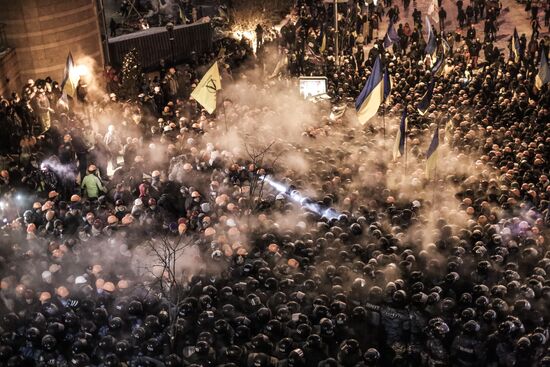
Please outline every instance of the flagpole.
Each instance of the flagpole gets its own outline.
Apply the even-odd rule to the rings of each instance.
[[[407,143],[407,125],[404,126],[406,127],[404,133],[405,134],[404,138],[405,162],[405,174],[409,173],[408,172],[408,160]]]
[[[336,66],[339,66],[339,39],[338,18],[338,0],[334,0],[334,7],[335,27],[335,50],[336,58],[335,62]]]
[[[383,121],[383,137],[385,143],[386,135],[386,131],[385,114],[385,105],[386,107],[385,100],[382,105],[383,111],[382,115]]]
[[[223,109],[224,117],[225,133],[227,134],[228,131],[227,118],[225,103],[225,99],[224,97],[223,88],[221,93],[222,101],[222,105]]]
[[[432,188],[432,205],[435,205],[436,189],[437,182],[438,178],[438,163],[439,161],[438,156],[435,162],[434,173],[434,180]],[[440,123],[437,123],[436,130],[439,135],[439,128],[438,130],[439,124]],[[439,152],[436,153],[439,154]]]
[[[438,176],[437,177],[437,172],[438,160],[436,160],[434,170],[434,181],[432,187],[432,205],[436,205],[435,204],[436,188]]]

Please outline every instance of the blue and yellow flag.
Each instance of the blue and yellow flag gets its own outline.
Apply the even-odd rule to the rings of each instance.
[[[430,106],[431,100],[433,96],[434,84],[434,79],[432,79],[429,84],[427,90],[423,96],[420,102],[418,103],[417,108],[418,113],[422,116],[424,116],[428,110]]]
[[[393,160],[395,161],[400,157],[404,155],[407,130],[408,126],[407,115],[407,107],[405,106],[401,119],[400,125],[396,135],[396,137],[393,148]]]
[[[395,43],[399,42],[399,37],[394,27],[394,25],[391,19],[390,19],[387,31],[384,38],[383,42],[383,46],[385,49],[390,47],[391,46]]]
[[[520,61],[521,57],[520,46],[518,33],[516,28],[514,28],[514,32],[511,41],[511,49],[514,62],[518,63]]]
[[[383,103],[385,94],[385,87],[384,74],[382,68],[380,57],[378,56],[375,62],[371,73],[362,91],[356,101],[355,105],[359,122],[363,125],[367,123],[373,116],[375,116],[381,104]]]
[[[436,35],[434,33],[430,22],[428,17],[426,16],[427,29],[428,33],[428,38],[427,43],[425,48],[425,52],[426,54],[431,56],[432,62],[432,66],[436,57],[437,47]]]
[[[433,76],[440,76],[443,71],[443,67],[445,58],[444,55],[441,55],[437,60],[434,66],[432,67],[431,72]]]
[[[78,82],[79,77],[76,72],[73,59],[71,52],[70,51],[67,57],[64,71],[64,75],[61,87],[62,92],[71,97],[71,98],[75,98],[76,93],[76,89]]]
[[[322,55],[326,49],[326,41],[327,41],[326,37],[326,33],[322,27],[321,29],[321,45],[319,51]]]
[[[430,145],[426,154],[427,161],[426,162],[426,175],[428,179],[434,178],[436,174],[437,164],[438,158],[439,136],[439,126],[437,126],[435,131]]]
[[[545,52],[542,52],[538,72],[535,78],[535,87],[537,90],[541,90],[543,85],[549,82],[550,82],[550,71],[547,58],[546,57]]]
[[[449,44],[446,39],[442,36],[441,38],[443,51],[444,56],[446,57],[449,52],[450,52],[451,48]]]
[[[392,88],[392,81],[388,71],[385,67],[384,69],[384,90],[383,101],[385,102],[389,96],[391,92]]]

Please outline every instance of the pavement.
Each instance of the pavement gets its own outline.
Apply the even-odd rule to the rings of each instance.
[[[525,11],[525,4],[521,4],[514,0],[501,0],[502,6],[501,13],[497,20],[499,28],[497,35],[497,47],[504,52],[505,57],[508,57],[508,48],[509,40],[513,33],[514,27],[516,27],[519,35],[525,34],[528,40],[531,38],[530,12]],[[447,13],[447,19],[445,25],[445,32],[454,32],[458,27],[456,1],[452,0],[442,0],[442,5]],[[393,0],[393,4],[398,4],[400,11],[400,19],[395,27],[397,28],[399,23],[403,23],[408,22],[412,27],[413,23],[412,14],[414,7],[412,1],[409,7],[408,13],[405,13],[402,0]],[[417,9],[421,11],[423,23],[431,2],[430,0],[418,0],[416,3]],[[548,27],[544,27],[544,11],[540,9],[538,15],[539,22],[543,28],[540,33],[539,38],[549,37]],[[483,32],[484,22],[483,20],[474,25],[478,38],[483,41],[484,31]],[[379,31],[379,37],[384,37],[388,22],[387,16],[385,16]],[[464,0],[464,9],[470,4],[469,0]],[[373,42],[366,47],[367,54],[373,44]],[[439,24],[432,23],[435,28],[439,30]],[[461,34],[465,35],[467,29],[466,26]],[[425,30],[424,37],[426,37]]]

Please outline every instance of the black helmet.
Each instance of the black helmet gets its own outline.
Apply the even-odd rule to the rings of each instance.
[[[516,343],[516,346],[518,350],[522,350],[523,351],[528,350],[531,346],[531,342],[529,338],[527,337],[520,337]]]
[[[210,346],[206,341],[199,341],[195,346],[195,352],[200,354],[204,354],[208,353]]]
[[[159,318],[155,315],[148,315],[147,317],[146,315],[145,321],[144,323],[146,328],[154,332],[159,330],[160,326]]]
[[[73,355],[72,359],[70,361],[70,365],[73,367],[86,367],[90,365],[90,359],[88,355],[84,353],[78,353]]]
[[[41,344],[43,349],[48,351],[52,351],[55,347],[57,343],[57,341],[53,335],[47,334],[45,335],[44,335],[41,341]]]
[[[272,336],[270,337],[275,337],[281,334],[283,329],[280,321],[279,320],[271,319],[267,324],[265,328],[265,332],[266,334]]]
[[[92,313],[94,322],[97,324],[103,324],[107,321],[108,317],[108,313],[106,309],[100,307],[96,307]]]
[[[130,351],[131,347],[129,342],[126,340],[120,340],[122,341],[118,341],[115,346],[115,351],[118,356],[122,356],[126,354]]]
[[[271,319],[272,315],[270,309],[269,309],[265,307],[261,307],[256,313],[256,320],[262,324],[265,324]]]
[[[290,352],[291,349],[294,344],[294,341],[290,338],[287,337],[280,340],[277,344],[277,350],[281,353],[285,355]]]
[[[165,310],[161,310],[158,314],[158,318],[159,322],[163,327],[167,326],[170,322],[170,314]]]
[[[497,318],[497,314],[494,310],[490,309],[483,314],[483,319],[487,322],[489,323],[495,321]]]
[[[250,335],[250,329],[248,326],[244,325],[239,325],[235,330],[235,336],[240,339],[242,340],[246,340],[249,339]]]
[[[290,352],[290,353],[287,360],[288,362],[288,366],[291,367],[295,367],[304,366],[305,364],[305,358],[303,350],[299,349],[295,349]]]
[[[151,355],[155,355],[158,351],[160,347],[161,343],[160,342],[157,338],[152,338],[148,339],[145,346],[146,348],[147,353]]]
[[[105,351],[112,351],[114,348],[116,343],[116,339],[111,335],[107,335],[103,337],[102,337],[98,344],[99,348]]]
[[[110,353],[105,356],[103,360],[103,363],[105,367],[119,367],[120,365],[120,361],[116,354]]]
[[[80,321],[79,317],[73,312],[72,311],[68,311],[67,313],[66,311],[63,317],[63,322],[65,326],[70,327],[77,327]]]
[[[137,342],[141,342],[145,340],[147,336],[147,332],[145,328],[140,326],[140,327],[135,328],[132,332],[132,336]]]
[[[47,321],[45,316],[41,313],[40,312],[36,312],[32,314],[31,319],[31,325],[35,326],[39,328],[45,328],[46,326]]]
[[[123,326],[123,320],[119,317],[114,317],[110,319],[108,325],[110,330],[120,330]]]
[[[7,330],[11,331],[17,329],[17,328],[19,324],[19,317],[14,313],[6,313],[2,318],[2,324],[4,329]]]
[[[133,316],[138,316],[142,314],[143,310],[143,306],[141,302],[137,300],[132,300],[128,305],[128,313]]]
[[[64,333],[65,329],[65,327],[62,323],[58,322],[53,322],[49,323],[47,328],[46,331],[49,334],[56,336],[58,336]]]
[[[463,329],[466,333],[473,334],[477,333],[480,329],[480,325],[474,320],[470,320],[463,324]]]
[[[79,338],[75,340],[72,345],[71,348],[72,353],[75,354],[86,352],[88,348],[88,342],[86,339],[82,338]]]
[[[39,339],[40,335],[40,331],[38,328],[34,327],[29,327],[26,331],[25,335],[27,340],[32,341],[36,341]]]
[[[212,333],[205,331],[199,334],[197,338],[197,341],[205,341],[210,345],[212,345],[214,342],[214,338],[212,334]]]
[[[180,357],[176,354],[171,354],[165,359],[164,363],[166,367],[179,367],[182,365],[182,361]]]
[[[217,319],[214,325],[214,332],[218,334],[221,334],[227,331],[229,327],[229,326],[228,322],[224,319],[219,319],[218,321]]]
[[[366,363],[376,363],[380,358],[380,354],[377,349],[373,348],[369,348],[364,354],[363,357]]]
[[[26,361],[24,357],[20,355],[16,355],[9,358],[7,363],[7,367],[20,367],[25,365],[25,361]]]

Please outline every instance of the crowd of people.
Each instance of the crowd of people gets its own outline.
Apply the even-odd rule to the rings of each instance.
[[[256,57],[247,41],[227,41],[185,67],[165,67],[155,79],[144,77],[133,101],[121,97],[120,75],[112,69],[104,75],[108,93],[81,80],[74,99],[66,99],[56,80],[29,80],[21,92],[0,98],[1,143],[0,182],[0,366],[312,366],[550,366],[549,342],[550,254],[547,241],[550,222],[549,148],[550,96],[548,85],[535,86],[537,69],[548,42],[535,32],[529,43],[522,35],[519,60],[509,57],[494,45],[496,30],[486,26],[483,44],[475,32],[443,34],[451,48],[437,53],[446,60],[441,72],[433,73],[431,57],[424,54],[423,21],[399,24],[399,7],[391,1],[342,8],[341,60],[335,61],[331,12],[319,1],[297,1],[279,39],[260,41]],[[235,82],[239,91],[274,99],[290,78],[299,75],[326,75],[334,102],[356,99],[379,55],[393,78],[393,87],[385,108],[385,125],[377,117],[362,130],[355,125],[350,112],[335,120],[319,116],[316,124],[304,128],[300,136],[250,152],[254,140],[271,141],[269,136],[242,136],[244,121],[277,120],[277,103],[260,105],[226,94],[214,114],[209,114],[189,95],[213,60],[220,59],[224,88]],[[407,156],[395,161],[390,158],[390,120],[396,126],[403,109],[408,109]],[[434,181],[424,177],[425,151],[437,125],[441,132],[440,174]],[[488,1],[477,0],[465,5],[464,30],[477,21],[498,23],[499,6],[490,11]],[[383,32],[374,33],[386,13],[398,26],[399,41],[384,50]],[[421,116],[415,108],[433,78],[436,84],[428,112]],[[265,74],[272,47],[287,61]],[[278,163],[278,157],[289,152],[301,156],[301,166]],[[481,45],[486,54],[481,59],[472,48]],[[261,80],[255,80],[248,71],[260,69]],[[375,42],[365,58],[363,46]],[[240,148],[233,134],[246,141]]]

